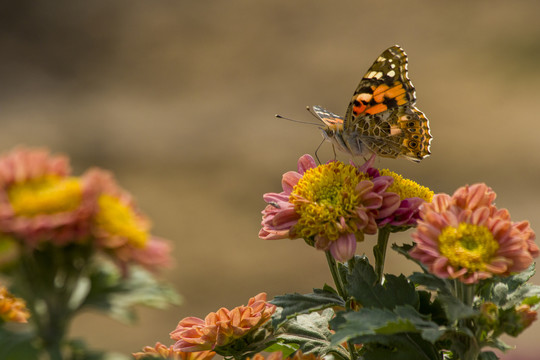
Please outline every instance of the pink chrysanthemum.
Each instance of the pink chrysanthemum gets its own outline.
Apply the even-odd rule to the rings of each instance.
[[[170,333],[171,338],[178,341],[174,344],[174,350],[187,352],[213,350],[218,347],[224,346],[242,337],[260,327],[269,320],[271,316],[276,310],[276,306],[271,304],[266,301],[266,293],[261,293],[250,299],[247,306],[240,306],[230,310],[222,308],[207,315],[204,320],[196,317],[187,317],[180,321],[176,329]]]
[[[399,195],[398,207],[389,207],[384,211],[380,211],[376,220],[379,228],[381,228],[387,225],[403,229],[408,227],[415,226],[419,218],[419,214],[420,206],[425,202],[431,202],[434,193],[426,187],[422,186],[411,180],[404,178],[400,175],[387,169],[378,169],[371,167],[374,157],[365,164],[369,166],[366,171],[372,179],[381,176],[389,176],[394,180],[385,192]]]
[[[424,203],[421,208],[417,229],[412,235],[416,245],[410,254],[414,258],[422,262],[436,275],[443,278],[456,278],[468,284],[496,275],[505,276],[526,269],[540,253],[538,246],[534,243],[535,235],[527,222],[512,223],[507,209],[497,209],[493,203],[496,194],[484,184],[461,187],[451,196],[444,194],[438,194],[433,197],[432,203]]]
[[[298,160],[298,172],[292,171],[283,174],[282,193],[266,193],[263,199],[269,204],[263,211],[262,228],[259,233],[260,238],[270,240],[287,238],[291,239],[302,238],[314,244],[317,249],[328,251],[339,261],[345,261],[353,257],[356,247],[356,241],[363,240],[363,234],[374,234],[377,230],[376,219],[380,212],[390,212],[398,208],[399,202],[398,195],[384,192],[392,182],[392,177],[382,176],[372,179],[358,167],[337,161],[317,166],[313,158],[305,154]]]
[[[158,359],[177,360],[210,360],[217,354],[212,351],[190,352],[185,352],[174,350],[172,345],[168,347],[164,345],[159,342],[158,341],[154,347],[149,346],[145,346],[142,352],[133,353],[134,359],[146,359],[150,357]]]
[[[42,241],[51,241],[57,245],[61,245],[84,238],[89,234],[89,219],[95,210],[95,202],[99,189],[91,179],[74,177],[70,176],[69,160],[64,156],[51,156],[47,150],[37,149],[18,148],[8,153],[0,158],[0,232],[22,240],[28,245],[35,246]]]
[[[96,239],[97,246],[113,257],[122,266],[130,262],[136,262],[152,270],[157,270],[161,267],[168,266],[171,262],[170,253],[171,249],[169,244],[165,240],[154,237],[149,233],[151,225],[148,219],[141,214],[136,208],[131,195],[117,185],[112,174],[100,169],[91,169],[87,176],[100,184],[101,192],[97,200],[97,208],[93,220],[93,233]]]

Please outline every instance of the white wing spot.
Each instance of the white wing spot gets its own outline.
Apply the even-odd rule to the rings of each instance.
[[[390,65],[393,70],[396,66],[395,64],[394,64],[392,64]]]
[[[392,70],[388,72],[387,75],[391,77],[394,77],[396,74],[394,70]]]

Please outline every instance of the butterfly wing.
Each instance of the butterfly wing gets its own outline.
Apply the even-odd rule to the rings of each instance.
[[[381,156],[394,158],[400,156],[416,161],[420,160],[430,154],[431,137],[428,120],[422,112],[415,107],[416,96],[414,86],[408,77],[407,66],[407,56],[401,47],[395,45],[384,51],[376,60],[363,77],[354,93],[347,110],[343,125],[345,134],[349,137],[356,137],[372,151]]]
[[[344,121],[344,118],[338,115],[327,110],[320,106],[313,106],[312,109],[315,114],[329,129],[334,130],[342,130]]]

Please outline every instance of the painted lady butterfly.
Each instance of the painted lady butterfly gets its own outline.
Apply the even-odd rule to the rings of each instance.
[[[326,126],[323,130],[323,135],[338,149],[353,156],[367,156],[373,153],[383,157],[395,158],[402,157],[412,161],[418,162],[429,155],[432,136],[429,127],[429,121],[423,113],[415,107],[416,96],[414,86],[408,77],[407,68],[407,56],[401,47],[395,45],[384,51],[371,66],[358,85],[351,100],[344,118],[329,111],[319,106],[313,106],[312,110],[316,115]]]

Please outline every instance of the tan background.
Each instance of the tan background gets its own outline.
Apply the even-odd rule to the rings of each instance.
[[[273,118],[275,112],[303,120],[312,120],[303,107],[317,103],[342,114],[361,76],[382,50],[396,43],[404,47],[410,58],[409,71],[417,90],[419,107],[430,118],[433,137],[432,156],[418,165],[404,160],[378,162],[440,192],[450,192],[467,183],[484,181],[498,193],[498,206],[509,208],[514,220],[530,219],[534,228],[540,231],[539,204],[540,153],[538,115],[540,72],[540,3],[531,1],[326,1],[142,1],[42,1],[20,0],[0,2],[0,144],[3,152],[18,144],[47,147],[70,155],[77,174],[94,164],[115,171],[121,184],[136,196],[141,207],[154,221],[156,234],[174,240],[176,267],[164,275],[186,298],[183,306],[165,311],[141,309],[138,327],[123,326],[96,314],[83,315],[73,326],[73,335],[86,337],[93,347],[128,353],[158,341],[169,343],[168,334],[180,319],[188,315],[202,316],[219,308],[245,304],[248,298],[264,290],[272,296],[293,291],[304,293],[329,281],[323,254],[306,247],[302,241],[264,241],[257,239],[264,192],[279,191],[282,172],[293,169],[300,154],[313,153],[321,138],[318,129]],[[519,347],[504,359],[537,359],[539,322],[521,338],[508,340]],[[413,268],[392,254],[390,270],[410,272]],[[371,255],[372,237],[358,249]],[[390,239],[397,242],[410,241],[408,233]],[[330,146],[325,146],[320,156],[331,159]]]

